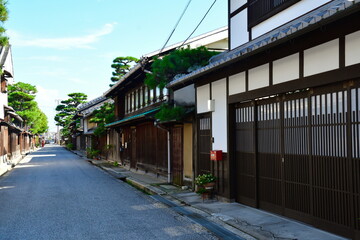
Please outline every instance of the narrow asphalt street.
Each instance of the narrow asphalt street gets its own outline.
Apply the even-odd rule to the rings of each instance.
[[[49,240],[54,239],[107,239],[217,239],[203,228],[186,218],[174,212],[161,203],[155,201],[148,196],[125,183],[114,178],[70,152],[56,145],[46,145],[46,147],[29,155],[10,172],[0,178],[0,239],[18,240],[43,239]]]

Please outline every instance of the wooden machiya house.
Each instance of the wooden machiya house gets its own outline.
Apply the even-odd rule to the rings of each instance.
[[[110,144],[108,140],[108,135],[112,133],[108,133],[103,136],[96,137],[93,132],[97,129],[97,124],[90,121],[94,116],[94,111],[99,109],[106,103],[113,104],[113,100],[100,96],[86,103],[82,104],[77,107],[77,112],[74,117],[73,128],[73,136],[72,134],[73,141],[72,141],[77,150],[85,152],[87,149],[92,148],[101,150],[103,154],[105,145]],[[77,124],[77,119],[80,121]]]
[[[9,170],[12,166],[17,164],[21,160],[23,155],[27,154],[34,146],[33,135],[21,128],[23,120],[14,110],[12,107],[8,106],[8,101],[7,86],[13,82],[13,67],[11,49],[9,45],[0,47],[0,64],[2,71],[1,75],[0,94],[0,175]]]
[[[191,185],[194,177],[193,170],[193,141],[194,127],[192,121],[193,112],[188,114],[184,122],[173,121],[165,122],[160,122],[156,119],[155,115],[163,103],[174,100],[173,94],[170,94],[166,88],[162,90],[156,89],[151,90],[144,84],[145,74],[151,69],[151,65],[155,56],[163,56],[174,50],[182,45],[181,43],[166,47],[159,55],[159,50],[146,55],[139,64],[135,65],[124,77],[103,95],[115,99],[115,114],[117,118],[115,122],[108,124],[107,127],[116,131],[118,135],[113,137],[114,139],[118,138],[119,143],[114,151],[120,151],[119,162],[132,169],[151,173],[161,177],[167,178],[168,182],[172,182],[178,185]],[[188,40],[185,45],[191,47],[205,46],[210,50],[222,50],[227,49],[227,39],[228,35],[227,26]],[[194,85],[179,95],[183,97],[182,102],[188,106],[195,105]],[[185,93],[190,90],[190,95]]]
[[[119,143],[116,150],[120,151],[120,158],[119,160],[123,165],[135,170],[149,171],[157,174],[161,176],[166,176],[167,172],[167,131],[154,125],[153,115],[158,111],[160,106],[168,97],[167,92],[162,92],[158,89],[150,90],[144,83],[145,73],[142,68],[142,64],[137,64],[125,77],[118,82],[103,95],[113,98],[115,102],[115,115],[118,120],[105,126],[115,130],[119,136]]]
[[[170,83],[168,87],[175,89],[191,84],[196,84],[198,135],[197,141],[198,167],[197,172],[210,171],[219,177],[217,191],[219,195],[246,205],[262,209],[306,222],[323,229],[354,239],[360,239],[360,20],[360,1],[334,0],[310,0],[250,1],[229,0],[229,52],[213,59],[209,65]],[[209,149],[223,150],[223,160],[209,163]]]

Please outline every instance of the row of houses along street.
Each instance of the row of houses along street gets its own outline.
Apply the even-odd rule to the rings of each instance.
[[[216,197],[224,201],[233,201],[305,222],[322,229],[353,239],[360,239],[360,17],[360,0],[321,0],[241,1],[229,0],[229,26],[189,39],[185,45],[194,48],[200,46],[223,52],[210,59],[208,65],[171,81],[164,89],[149,89],[143,81],[155,58],[163,56],[180,47],[181,43],[147,54],[121,79],[107,91],[94,100],[79,106],[77,115],[81,120],[81,127],[74,130],[73,140],[77,150],[86,151],[96,140],[98,149],[112,145],[105,157],[131,170],[154,175],[176,185],[194,188],[194,177],[204,173],[211,173],[217,177],[215,188]],[[116,120],[106,125],[107,135],[96,139],[92,131],[97,127],[89,121],[94,110],[98,109],[106,102],[114,103]],[[163,102],[168,102],[185,107],[186,113],[181,120],[160,121],[154,117]],[[214,158],[210,161],[210,151],[214,151]]]
[[[0,176],[8,171],[21,160],[24,156],[35,148],[36,141],[40,141],[33,134],[23,127],[23,120],[14,110],[11,106],[8,106],[8,102],[7,85],[13,83],[13,64],[11,50],[11,45],[0,47],[0,66],[2,70],[1,77],[0,107]]]

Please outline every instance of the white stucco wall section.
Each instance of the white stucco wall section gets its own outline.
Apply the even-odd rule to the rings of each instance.
[[[233,12],[239,8],[243,5],[247,3],[247,0],[231,0],[230,3],[230,10],[231,14]]]
[[[0,93],[0,119],[4,119],[5,115],[4,106],[5,104],[7,107],[8,103],[8,94],[6,93]]]
[[[208,84],[198,87],[197,86],[196,92],[197,100],[196,98],[197,106],[197,113],[201,113],[208,112],[208,100],[210,100],[210,85]]]
[[[262,65],[255,68],[249,69],[249,75],[248,73],[249,81],[249,90],[252,90],[264,87],[269,86],[269,63]]]
[[[230,49],[231,50],[249,41],[249,35],[247,29],[247,10],[245,9],[230,19],[230,32],[231,36]]]
[[[273,62],[273,84],[276,84],[296,79],[300,78],[299,77],[299,53],[297,53],[277,60]]]
[[[229,77],[229,95],[232,95],[244,92],[246,91],[246,77],[245,72],[241,72],[241,73],[236,74]]]
[[[212,99],[215,100],[215,110],[212,114],[212,136],[214,137],[213,150],[222,150],[223,152],[227,152],[227,103],[226,98],[227,100],[226,87],[226,79],[223,79],[212,83]]]
[[[278,27],[310,11],[319,7],[328,2],[330,2],[330,0],[303,0],[299,2],[284,10],[270,18],[264,21],[252,28],[252,37],[253,39],[270,31],[273,29]]]
[[[14,75],[13,68],[12,51],[10,47],[9,50],[9,51],[4,63],[3,69],[10,73],[13,76]],[[14,83],[13,82],[12,77],[9,83],[10,84]]]
[[[5,114],[4,108],[4,104],[1,103],[0,106],[0,119],[3,120],[4,120]]]
[[[351,65],[360,63],[360,31],[358,31],[351,34],[345,36],[345,66],[349,66]]]
[[[304,52],[304,77],[328,71],[333,70],[339,68],[339,41],[340,40],[336,39],[325,43],[306,50]]]

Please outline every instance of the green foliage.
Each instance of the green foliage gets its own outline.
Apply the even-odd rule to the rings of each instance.
[[[202,194],[210,192],[206,189],[202,187],[201,187],[199,188],[198,188],[196,192],[198,194]]]
[[[82,93],[72,93],[68,94],[69,98],[60,102],[62,103],[60,104],[56,107],[56,111],[58,112],[55,116],[54,120],[58,123],[55,124],[62,127],[61,132],[62,136],[66,137],[70,137],[71,133],[70,128],[70,124],[77,110],[77,107],[81,104],[86,102],[87,96],[86,94]]]
[[[155,116],[158,120],[163,121],[177,120],[178,121],[182,119],[185,114],[185,108],[181,106],[171,106],[168,104],[162,104],[158,113],[155,114]]]
[[[210,174],[205,174],[199,175],[199,176],[195,178],[195,184],[199,186],[202,186],[207,183],[215,182],[217,178],[211,174],[209,173]]]
[[[118,81],[130,70],[133,65],[139,62],[139,59],[138,59],[134,57],[128,56],[126,57],[118,57],[113,60],[113,64],[110,66],[115,69],[114,70],[112,73],[111,81],[113,82],[117,82]],[[110,87],[112,86],[110,83]]]
[[[25,83],[21,82],[16,83],[8,86],[8,101],[10,106],[14,108],[14,109],[21,118],[23,118],[25,126],[29,127],[31,132],[35,134],[40,134],[46,132],[48,128],[48,121],[46,116],[40,109],[35,99],[37,91],[36,87],[30,84]]]
[[[113,165],[114,167],[118,167],[119,165],[120,164],[116,161],[114,161]]]
[[[162,58],[155,59],[151,67],[152,74],[147,73],[145,80],[145,84],[149,86],[152,90],[156,87],[163,89],[169,81],[170,82],[176,76],[183,74],[187,74],[191,72],[200,67],[207,65],[210,58],[219,53],[212,51],[208,51],[206,47],[199,47],[194,49],[184,48],[178,49],[172,52],[168,55]]]
[[[67,145],[66,143],[66,148],[70,150],[75,150],[75,148],[74,144],[70,143],[68,143]]]
[[[94,159],[92,158],[97,158],[99,156],[100,152],[101,151],[93,148],[87,148],[86,150],[86,154],[87,158]]]
[[[5,46],[9,44],[9,39],[5,34],[6,30],[3,26],[4,24],[8,19],[8,10],[6,4],[7,6],[7,1],[3,0],[0,0],[0,46]]]
[[[106,133],[106,129],[105,125],[114,121],[115,117],[114,108],[114,104],[110,103],[104,103],[104,104],[100,109],[96,110],[93,112],[93,116],[90,120],[90,122],[97,123],[97,127],[94,132],[94,135],[97,136],[101,136],[105,134]]]

